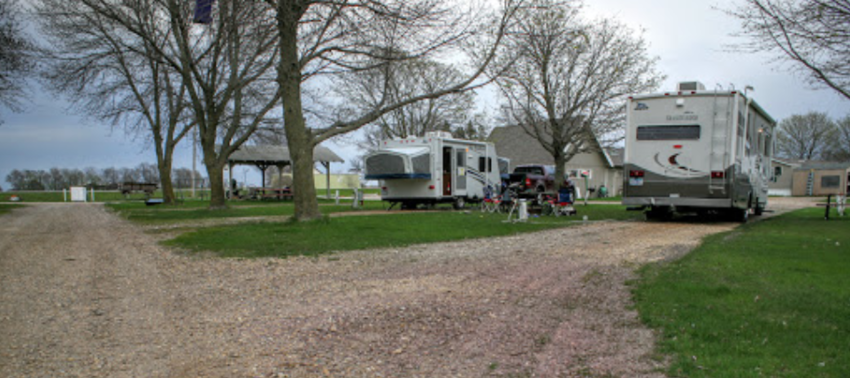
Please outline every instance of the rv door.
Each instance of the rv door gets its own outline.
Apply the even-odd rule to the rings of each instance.
[[[442,162],[443,193],[443,196],[452,196],[452,176],[453,168],[452,159],[453,155],[451,147],[443,147]]]

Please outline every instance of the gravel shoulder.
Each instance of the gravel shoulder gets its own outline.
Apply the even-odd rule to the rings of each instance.
[[[2,377],[539,377],[591,376],[664,377],[657,372],[664,362],[653,358],[654,333],[641,325],[631,305],[627,282],[639,264],[678,257],[694,248],[705,235],[734,229],[735,223],[680,223],[604,222],[517,236],[342,253],[319,258],[237,260],[185,255],[159,246],[155,236],[94,204],[39,204],[16,210],[0,219],[0,370]],[[771,208],[780,211],[811,205],[801,201],[772,201]]]

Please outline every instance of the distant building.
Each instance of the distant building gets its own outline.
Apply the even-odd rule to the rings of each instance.
[[[771,195],[796,196],[823,196],[831,194],[845,194],[850,192],[850,162],[839,162],[807,161],[783,159],[772,159],[772,166],[774,179],[769,188]]]
[[[580,153],[576,155],[565,164],[565,171],[577,185],[582,183],[580,176],[583,171],[588,173],[588,187],[597,189],[604,185],[607,189],[609,196],[622,194],[622,188],[623,148],[603,148],[596,139],[593,139],[595,151]],[[537,139],[529,135],[519,126],[496,127],[491,133],[488,140],[495,144],[497,155],[510,159],[511,166],[510,170],[517,166],[527,164],[541,164],[554,165],[554,158],[541,145]]]
[[[850,189],[850,162],[839,163],[831,162],[807,162],[793,170],[793,182],[792,195],[797,196],[825,196],[831,194],[846,194]]]
[[[770,196],[791,196],[793,187],[793,171],[800,166],[800,162],[786,159],[773,158],[771,161],[771,167],[773,171],[773,179],[768,186]]]

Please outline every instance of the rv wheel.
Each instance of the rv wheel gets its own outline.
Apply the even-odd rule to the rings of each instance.
[[[742,223],[747,223],[749,216],[749,209],[732,209],[731,212],[733,220]]]
[[[465,207],[465,199],[462,197],[457,197],[455,200],[453,205],[454,209],[459,210],[464,209]]]
[[[670,219],[672,215],[671,210],[667,207],[654,207],[645,213],[646,220],[651,221],[655,220],[662,221]]]

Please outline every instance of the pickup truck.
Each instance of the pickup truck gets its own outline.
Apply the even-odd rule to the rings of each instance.
[[[507,183],[508,189],[515,193],[520,198],[540,200],[540,196],[545,193],[553,193],[557,191],[555,183],[555,167],[551,165],[531,164],[517,166],[510,175]]]

